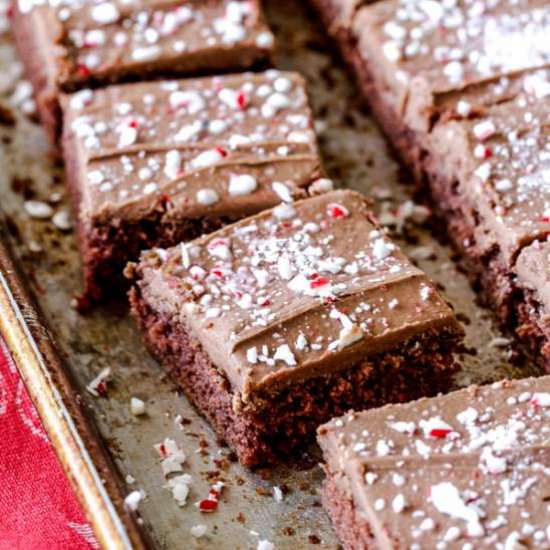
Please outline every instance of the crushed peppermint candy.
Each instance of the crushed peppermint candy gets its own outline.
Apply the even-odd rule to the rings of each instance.
[[[95,397],[106,397],[107,393],[107,384],[111,376],[111,369],[108,367],[102,369],[98,375],[86,386],[88,392]]]
[[[186,214],[212,216],[209,206],[226,204],[230,208],[242,201],[242,197],[269,190],[270,196],[262,195],[274,206],[280,200],[290,204],[295,196],[304,194],[317,169],[311,159],[319,155],[305,88],[299,75],[274,70],[263,73],[250,73],[199,79],[157,82],[144,82],[116,88],[117,101],[108,109],[103,107],[103,90],[84,89],[69,102],[66,116],[79,144],[87,152],[86,180],[82,182],[83,198],[89,199],[93,209],[101,211],[106,204],[110,208],[124,207],[145,196],[151,196],[151,200],[161,200],[166,207]],[[281,122],[274,125],[264,117],[267,111],[275,113]],[[292,217],[292,209],[281,209],[280,214]],[[161,30],[151,28],[150,37],[162,34]],[[288,174],[287,165],[297,168]],[[256,208],[260,210],[267,205],[262,202]],[[254,203],[250,201],[248,209],[254,209]],[[101,40],[96,32],[91,38]],[[110,157],[106,164],[103,155]]]
[[[146,498],[146,493],[142,490],[135,490],[130,493],[125,497],[124,501],[124,505],[127,510],[134,512],[138,509],[140,502]]]
[[[154,447],[161,459],[161,466],[163,474],[166,478],[169,474],[178,473],[183,470],[183,465],[187,459],[185,452],[180,448],[176,441],[170,438],[166,438],[163,442],[155,445]]]
[[[190,528],[190,533],[193,537],[197,538],[201,538],[202,537],[207,533],[208,529],[207,525],[201,524],[196,524]]]
[[[179,507],[184,507],[187,503],[192,483],[192,476],[188,474],[181,474],[170,477],[165,484],[165,488],[171,491],[172,497]]]
[[[211,487],[207,498],[200,501],[197,504],[199,511],[203,513],[211,513],[216,511],[218,507],[219,500],[224,486],[223,482],[220,481],[211,486]]]
[[[24,208],[27,213],[31,218],[43,220],[51,218],[54,212],[53,208],[48,204],[44,202],[36,200],[27,200],[24,204]]]
[[[329,470],[336,467],[347,476],[346,462],[353,457],[354,467],[367,471],[361,485],[354,478],[346,480],[354,484],[353,495],[363,493],[360,501],[354,497],[354,505],[362,510],[365,502],[369,502],[369,514],[375,512],[378,521],[388,526],[388,536],[413,548],[474,548],[488,544],[503,548],[544,548],[550,543],[547,523],[549,510],[544,501],[550,480],[547,458],[550,411],[550,376],[514,381],[502,381],[489,386],[473,387],[438,397],[356,413],[352,412],[327,424],[320,429],[322,448],[328,447]],[[393,430],[391,440],[387,436],[388,427]]]

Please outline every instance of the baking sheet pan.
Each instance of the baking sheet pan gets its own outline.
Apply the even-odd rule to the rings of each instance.
[[[34,220],[25,209],[25,200],[34,199],[49,202],[55,212],[68,211],[61,166],[50,158],[42,130],[23,112],[29,111],[28,90],[19,80],[20,70],[8,33],[3,34],[0,45],[0,91],[2,105],[15,106],[16,123],[12,125],[5,110],[0,110],[0,200],[16,261],[67,364],[87,414],[96,425],[116,465],[116,474],[120,480],[136,479],[122,491],[144,490],[147,496],[139,506],[139,518],[153,546],[165,549],[216,547],[222,549],[255,548],[261,538],[269,540],[279,548],[337,548],[337,541],[321,507],[318,491],[322,477],[316,448],[296,465],[250,472],[237,465],[228,449],[218,444],[210,428],[166,379],[160,367],[147,355],[123,303],[106,305],[82,317],[70,305],[79,288],[79,263],[73,234],[56,226],[51,220]],[[474,383],[483,383],[505,377],[524,377],[538,372],[529,365],[514,366],[510,360],[516,356],[506,337],[494,327],[488,312],[475,305],[475,296],[453,262],[451,250],[438,243],[427,230],[410,220],[423,213],[410,209],[411,190],[358,93],[322,30],[316,26],[315,17],[299,2],[291,0],[267,0],[266,7],[280,47],[276,63],[279,68],[297,70],[307,78],[326,169],[338,185],[353,188],[373,197],[373,208],[390,227],[397,241],[437,283],[466,325],[468,352],[463,355],[464,370],[457,376],[456,387]],[[154,446],[167,437],[175,439],[188,456],[184,469],[193,478],[188,504],[180,509],[167,490]],[[194,503],[207,496],[211,483],[220,479],[226,484],[217,512],[201,515]],[[86,385],[106,366],[113,371],[106,398],[94,398],[85,391]],[[147,415],[138,418],[131,415],[129,404],[132,395],[146,401]],[[207,524],[207,535],[199,540],[189,535],[191,526]],[[273,487],[283,488],[283,501],[273,497]]]

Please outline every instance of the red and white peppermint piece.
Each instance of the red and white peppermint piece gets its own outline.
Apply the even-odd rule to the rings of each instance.
[[[209,243],[207,248],[211,256],[217,257],[223,260],[227,260],[231,258],[231,244],[229,239],[223,238],[215,239]]]
[[[482,141],[487,139],[492,136],[496,132],[496,128],[494,124],[491,120],[487,120],[480,122],[473,127],[473,132],[476,138]]]
[[[340,204],[336,203],[332,203],[327,206],[327,215],[331,218],[335,219],[344,218],[349,216],[349,210],[344,206]]]
[[[449,424],[445,422],[439,417],[433,417],[427,420],[421,420],[419,424],[424,433],[425,437],[436,438],[445,438],[453,432],[453,428]]]
[[[132,145],[137,141],[138,133],[138,122],[134,119],[129,118],[125,120],[118,126],[116,130],[119,135],[119,139],[118,144],[119,147],[126,147]]]
[[[536,407],[544,407],[542,408],[550,407],[550,393],[546,392],[541,392],[537,393],[534,393],[529,403]]]
[[[311,289],[317,289],[326,286],[330,284],[330,279],[327,278],[318,274],[315,274],[310,277],[310,283],[309,285]]]
[[[199,511],[205,513],[209,513],[213,512],[217,509],[221,493],[224,486],[223,482],[217,482],[216,484],[212,485],[207,498],[199,501],[198,505]]]

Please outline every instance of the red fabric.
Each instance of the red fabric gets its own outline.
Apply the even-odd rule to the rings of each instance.
[[[0,338],[0,550],[86,550],[100,548],[54,452],[31,400],[2,340]]]

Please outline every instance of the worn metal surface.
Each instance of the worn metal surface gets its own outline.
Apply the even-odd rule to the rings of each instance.
[[[306,469],[279,467],[274,470],[252,473],[226,459],[230,451],[218,445],[208,426],[164,377],[161,369],[146,353],[122,303],[105,306],[82,318],[69,305],[79,286],[79,265],[73,234],[60,231],[49,221],[31,220],[23,208],[25,197],[49,201],[55,192],[63,195],[62,201],[53,205],[56,211],[67,208],[62,171],[49,159],[42,131],[20,114],[15,128],[0,124],[2,143],[0,150],[0,198],[15,245],[17,259],[43,311],[59,348],[64,354],[89,413],[95,421],[114,458],[122,480],[129,474],[136,479],[126,490],[143,489],[148,498],[139,506],[143,524],[158,548],[198,548],[216,546],[221,549],[255,548],[260,538],[275,542],[278,548],[334,548],[338,544],[320,505],[318,490],[323,475],[317,466]],[[298,70],[307,77],[326,167],[338,184],[360,190],[375,198],[373,209],[382,214],[394,211],[407,199],[410,189],[399,180],[403,178],[386,145],[336,56],[330,56],[331,46],[299,2],[291,0],[270,0],[267,4],[269,18],[277,34],[281,50],[276,64],[281,68]],[[493,380],[508,376],[525,376],[536,371],[528,366],[514,367],[507,361],[511,353],[490,321],[490,315],[475,305],[475,298],[464,276],[455,269],[449,249],[438,244],[426,230],[407,224],[396,238],[408,253],[425,258],[429,246],[434,254],[418,262],[441,286],[443,292],[467,325],[467,345],[476,353],[464,355],[464,370],[457,378],[457,385]],[[166,488],[153,445],[166,437],[174,437],[189,456],[185,470],[194,477],[188,505],[179,509]],[[0,52],[0,94],[13,103],[14,79],[18,72],[9,37],[3,37]],[[221,479],[227,483],[218,511],[207,516],[198,512],[193,503],[206,496],[212,479]],[[85,385],[107,365],[114,371],[107,399],[95,399],[84,392]],[[138,396],[147,402],[147,416],[136,418],[129,413],[130,396]],[[199,523],[208,525],[208,535],[198,541],[189,535],[190,527]],[[280,504],[271,495],[272,487],[285,485],[289,490]],[[176,415],[182,415],[186,422],[176,426]]]

